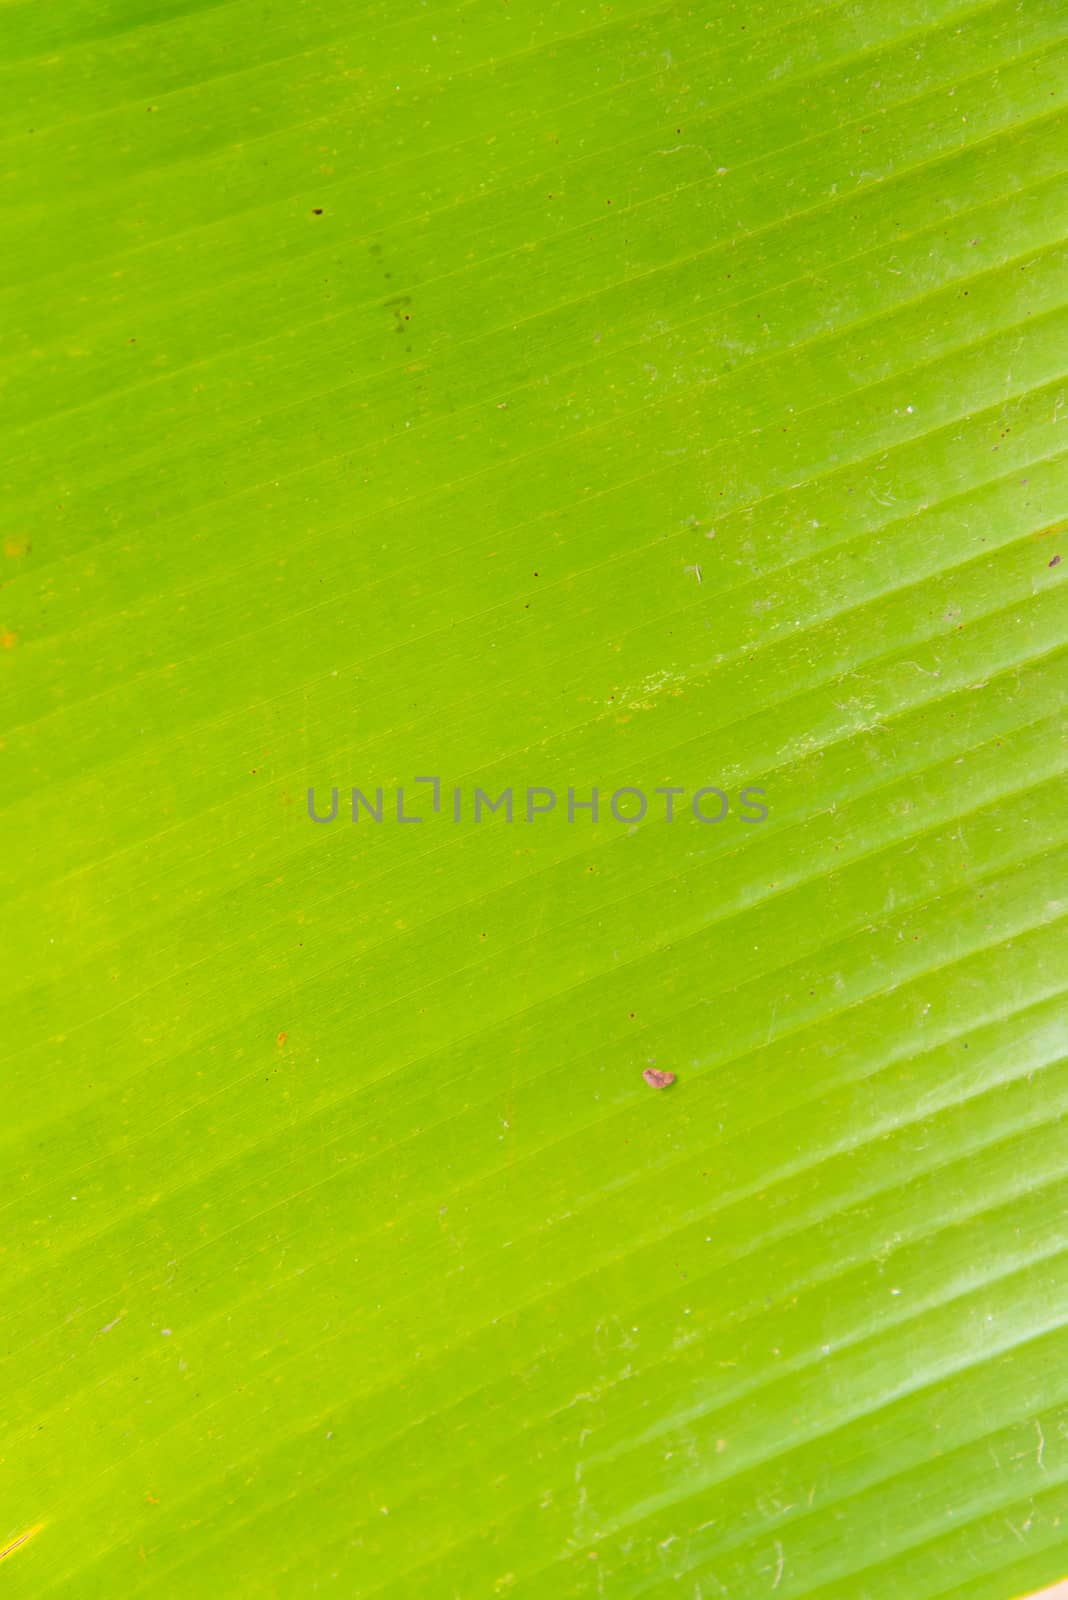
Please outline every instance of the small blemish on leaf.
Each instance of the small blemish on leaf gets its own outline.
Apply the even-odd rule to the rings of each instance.
[[[663,1089],[668,1088],[676,1082],[676,1074],[654,1068],[646,1068],[642,1074],[643,1078],[648,1085],[657,1089]]]
[[[24,1545],[38,1533],[40,1532],[44,1524],[37,1524],[29,1529],[0,1550],[0,1560],[2,1560]]]

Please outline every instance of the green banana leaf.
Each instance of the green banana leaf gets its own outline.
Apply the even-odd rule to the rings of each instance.
[[[0,554],[0,1598],[346,1596],[393,1600],[1015,1600],[1068,1574],[1068,1338],[1065,701],[1068,13],[1058,0],[867,0],[566,4],[561,0],[201,0],[7,0],[0,17],[4,473]]]

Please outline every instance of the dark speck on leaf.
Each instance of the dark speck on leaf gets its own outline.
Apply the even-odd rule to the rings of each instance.
[[[323,214],[323,208],[313,208],[313,214],[319,216]]]
[[[648,1085],[656,1089],[664,1089],[673,1085],[676,1081],[676,1074],[654,1068],[646,1068],[642,1074],[643,1078]]]
[[[1059,565],[1061,561],[1061,556],[1058,554],[1052,557],[1052,558],[1048,563],[1049,568],[1053,568]]]

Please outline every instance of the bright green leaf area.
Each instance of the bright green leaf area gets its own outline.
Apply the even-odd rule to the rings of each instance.
[[[3,458],[0,542],[0,1598],[364,1596],[380,1600],[1014,1600],[1068,1574],[1067,788],[1068,450],[1068,12],[1061,0],[644,1],[9,0],[0,13],[0,187]],[[730,799],[722,822],[698,820],[689,797],[714,786]],[[646,816],[616,821],[608,802],[624,786],[651,798]],[[472,816],[474,790],[514,790],[516,811]],[[307,790],[341,790],[336,822],[309,821]],[[526,789],[554,788],[556,810],[525,820]],[[737,796],[762,788],[767,821],[745,822]],[[385,812],[349,820],[354,784]]]

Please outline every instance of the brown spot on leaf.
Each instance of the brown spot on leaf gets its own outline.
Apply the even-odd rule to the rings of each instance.
[[[0,1549],[0,1560],[2,1560],[24,1545],[40,1531],[44,1524],[37,1524],[9,1543],[4,1548]]]
[[[676,1074],[650,1067],[644,1070],[642,1074],[643,1078],[647,1084],[656,1089],[664,1089],[673,1085],[676,1081]]]

